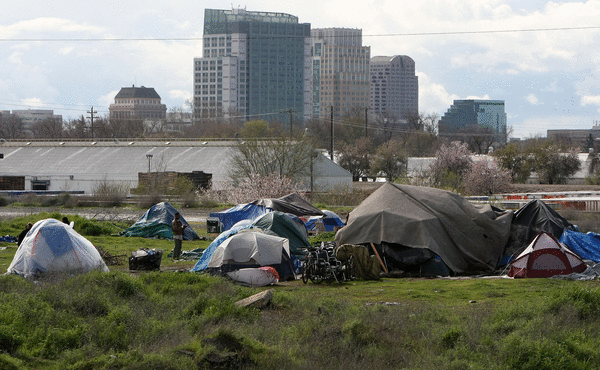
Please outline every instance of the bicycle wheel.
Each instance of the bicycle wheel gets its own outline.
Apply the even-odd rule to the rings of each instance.
[[[321,284],[323,281],[324,280],[322,275],[321,275],[317,272],[317,268],[315,265],[311,265],[309,270],[310,272],[310,280],[315,284]]]
[[[302,275],[302,280],[304,284],[307,284],[310,277],[310,268],[311,264],[307,264],[305,263],[303,264]]]

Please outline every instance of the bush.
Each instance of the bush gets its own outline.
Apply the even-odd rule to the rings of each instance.
[[[105,179],[96,183],[94,188],[92,191],[96,198],[100,201],[101,205],[106,206],[119,206],[123,204],[129,192],[129,187],[121,183],[110,181]]]

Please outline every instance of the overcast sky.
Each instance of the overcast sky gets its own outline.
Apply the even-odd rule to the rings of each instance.
[[[371,55],[407,55],[414,59],[419,80],[419,107],[421,112],[443,115],[455,99],[485,99],[504,100],[513,137],[545,136],[547,129],[570,128],[589,129],[600,117],[600,0],[588,1],[427,0],[413,1],[385,0],[306,0],[302,1],[268,0],[227,3],[209,0],[110,0],[94,1],[2,0],[0,8],[0,110],[36,108],[51,109],[67,118],[85,116],[92,105],[99,114],[106,114],[119,88],[133,85],[154,87],[168,108],[181,106],[192,97],[192,58],[201,56],[204,8],[225,9],[241,7],[251,11],[281,12],[298,16],[301,23],[310,23],[312,28],[341,27],[363,29],[363,44],[371,47]]]

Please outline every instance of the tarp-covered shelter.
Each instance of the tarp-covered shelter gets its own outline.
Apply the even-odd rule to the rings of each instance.
[[[45,219],[36,222],[24,238],[7,270],[7,273],[20,275],[26,277],[37,277],[41,275],[55,273],[82,273],[97,270],[108,272],[108,268],[94,245],[70,226],[60,221],[53,219]]]
[[[234,225],[239,222],[245,220],[253,220],[262,215],[268,212],[264,206],[251,203],[247,203],[245,204],[241,204],[220,212],[214,212],[209,214],[210,217],[217,218],[222,223],[223,227],[222,231],[227,231]]]
[[[541,200],[536,199],[529,202],[514,212],[513,225],[517,225],[522,227],[526,230],[527,234],[528,243],[541,231],[552,234],[556,239],[560,238],[564,229],[576,230],[575,226],[570,223],[557,212]]]
[[[225,231],[241,220],[253,220],[269,212],[278,211],[292,214],[298,216],[322,216],[326,215],[322,211],[315,207],[296,193],[292,193],[282,197],[274,199],[259,199],[249,203],[237,205],[231,208],[221,212],[210,213],[209,217],[218,218],[223,225],[223,231]]]
[[[260,199],[252,202],[252,204],[259,205],[273,211],[288,213],[298,216],[312,216],[316,215],[323,216],[323,212],[311,204],[296,193],[292,193],[276,199]]]
[[[541,200],[532,200],[521,207],[514,213],[511,229],[511,234],[505,250],[506,257],[503,260],[507,262],[522,252],[540,232],[546,232],[552,234],[555,238],[559,239],[565,229],[574,230],[578,229],[570,223],[557,212]]]
[[[586,270],[587,267],[580,257],[559,242],[552,234],[544,232],[540,232],[529,245],[510,265],[508,276],[520,278],[534,278],[549,277],[557,275],[565,275],[573,273],[580,273]]]
[[[244,225],[239,226],[235,226],[228,230],[224,231],[216,237],[204,251],[199,259],[194,266],[190,271],[195,272],[199,272],[204,271],[208,268],[208,264],[213,254],[220,244],[221,244],[231,236],[236,234],[241,231],[251,228],[253,226],[250,224],[244,223]]]
[[[500,210],[489,205],[475,205],[459,195],[440,189],[385,183],[368,197],[349,214],[348,224],[337,232],[335,240],[338,245],[346,244],[377,245],[387,244],[387,246],[401,252],[424,252],[418,256],[409,255],[401,262],[414,260],[421,264],[420,257],[429,255],[428,260],[435,259],[437,255],[454,273],[463,273],[485,269],[494,270],[503,254],[510,232],[512,212]]]
[[[152,206],[130,227],[119,234],[128,237],[135,236],[149,238],[173,239],[173,234],[171,224],[177,211],[169,202],[162,202]],[[183,225],[187,225],[183,236],[184,240],[194,240],[199,239],[198,235],[190,226],[182,215],[180,219]]]
[[[303,256],[304,252],[303,249],[311,245],[308,239],[308,232],[303,222],[297,217],[288,213],[278,212],[271,212],[262,216],[253,222],[253,226],[278,236],[286,238],[289,240],[289,246],[292,255]]]
[[[294,279],[293,268],[290,259],[289,243],[288,239],[255,231],[248,230],[233,235],[227,239],[216,248],[208,264],[208,269],[220,269],[224,272],[250,267],[271,266],[275,268],[283,280]]]
[[[596,262],[600,262],[600,234],[592,232],[584,233],[578,231],[574,231],[569,229],[565,229],[560,237],[559,242],[565,245],[573,252],[585,260],[590,260]]]

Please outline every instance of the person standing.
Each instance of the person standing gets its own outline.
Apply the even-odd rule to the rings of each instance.
[[[32,223],[28,223],[26,227],[19,235],[17,239],[17,243],[19,247],[27,234],[31,229],[33,225]]]
[[[187,225],[183,225],[180,219],[180,214],[175,212],[174,219],[172,222],[173,239],[175,244],[173,252],[173,259],[179,259],[181,252],[183,236],[184,229],[188,226]]]

